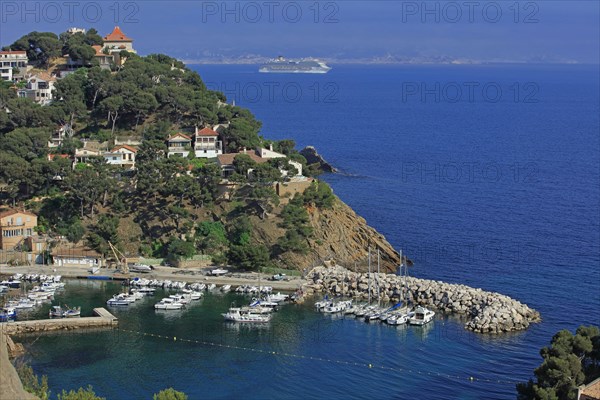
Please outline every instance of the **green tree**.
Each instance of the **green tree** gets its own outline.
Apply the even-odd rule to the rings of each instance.
[[[524,400],[534,399],[538,400],[563,399],[577,399],[577,387],[585,383],[589,383],[600,376],[600,330],[594,326],[580,326],[574,336],[569,330],[563,330],[554,335],[550,346],[542,349],[540,354],[544,360],[540,366],[535,370],[536,381],[531,380],[527,383],[517,384],[518,400]]]
[[[47,68],[51,59],[61,56],[62,50],[62,46],[57,35],[51,32],[36,32],[34,31],[20,38],[10,46],[10,50],[23,50],[27,52],[28,59],[31,62]]]
[[[23,385],[23,388],[28,392],[33,394],[42,400],[48,400],[50,396],[50,392],[49,390],[47,376],[42,376],[41,380],[34,374],[33,369],[29,366],[24,364],[17,367],[16,370]]]
[[[303,195],[305,204],[314,206],[320,208],[332,208],[335,203],[335,196],[333,192],[328,184],[324,182],[315,180],[310,187],[306,189]]]
[[[199,223],[196,229],[197,246],[204,254],[219,254],[226,250],[229,243],[226,230],[223,224],[219,221],[204,221]]]
[[[119,247],[120,243],[120,239],[118,235],[119,219],[117,216],[113,216],[106,214],[102,214],[97,222],[87,237],[87,242],[89,246],[105,256],[111,253],[110,247],[108,243],[109,242],[114,246]]]
[[[62,391],[62,393],[58,394],[58,400],[106,400],[105,398],[97,396],[93,390],[92,386],[89,386],[85,389],[80,387],[77,391],[71,390],[68,392],[65,390]]]
[[[115,126],[117,121],[120,116],[124,106],[124,101],[123,97],[118,95],[113,95],[115,96],[108,97],[101,101],[98,106],[99,111],[107,115],[107,123],[112,123],[111,128],[111,135],[114,135]]]
[[[160,392],[153,395],[153,400],[186,400],[189,398],[188,397],[185,393],[177,391],[176,390],[172,388],[168,388],[168,389],[161,390]]]

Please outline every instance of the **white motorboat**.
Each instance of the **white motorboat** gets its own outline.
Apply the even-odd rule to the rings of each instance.
[[[227,284],[223,286],[222,286],[220,290],[222,291],[220,292],[226,293],[230,291],[231,289],[231,285]]]
[[[164,298],[154,305],[155,309],[160,310],[178,310],[183,308],[184,304],[175,300],[174,298],[168,297],[169,298]]]
[[[266,298],[270,301],[274,302],[279,303],[283,302],[289,299],[289,295],[279,292],[275,294],[269,294]]]
[[[115,295],[110,299],[107,301],[107,305],[110,306],[127,306],[133,303],[136,299],[129,295],[124,293],[120,293]]]
[[[207,288],[208,291],[212,291],[216,288],[216,284],[212,283],[208,285]]]
[[[406,314],[397,313],[399,314],[394,314],[388,317],[385,322],[390,325],[395,325],[393,326],[399,325],[403,325],[407,323],[408,321],[409,316]]]
[[[435,312],[426,308],[427,307],[419,306],[414,310],[414,314],[409,318],[409,324],[414,325],[424,325],[432,321],[435,315]]]
[[[152,271],[152,267],[148,265],[135,263],[133,266],[130,267],[130,271],[134,272],[147,273],[151,272]]]
[[[222,314],[226,321],[230,321],[244,323],[264,323],[269,322],[271,318],[271,314],[260,314],[252,312],[238,308],[233,307],[226,313]]]
[[[132,292],[137,293],[139,293],[145,296],[153,296],[155,293],[155,289],[153,288],[146,287],[142,287],[138,289],[133,289]]]
[[[210,271],[210,275],[215,276],[221,276],[227,274],[229,271],[225,269],[219,268],[218,268]]]

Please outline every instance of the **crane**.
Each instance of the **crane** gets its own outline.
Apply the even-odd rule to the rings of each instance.
[[[110,247],[112,251],[116,261],[117,267],[120,267],[121,271],[125,274],[129,272],[128,269],[127,260],[125,256],[109,241],[108,240],[109,247]]]

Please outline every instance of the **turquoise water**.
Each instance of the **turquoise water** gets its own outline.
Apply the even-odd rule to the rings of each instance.
[[[350,319],[333,319],[313,312],[310,303],[281,310],[267,328],[231,327],[218,316],[236,299],[235,295],[207,297],[199,305],[181,314],[157,315],[149,302],[118,315],[123,329],[178,337],[177,341],[121,332],[78,333],[26,339],[36,373],[48,374],[53,390],[91,384],[108,399],[144,398],[169,385],[190,394],[190,398],[393,398],[508,399],[516,397],[513,381],[526,381],[540,362],[539,351],[559,329],[574,329],[581,324],[600,324],[600,125],[599,66],[362,66],[336,66],[328,75],[316,76],[257,74],[255,66],[197,66],[202,77],[214,87],[222,87],[240,105],[250,107],[263,122],[263,136],[276,139],[293,138],[301,145],[312,144],[345,174],[324,176],[336,193],[399,249],[403,249],[415,263],[411,275],[460,283],[508,294],[540,311],[544,320],[523,332],[495,337],[470,334],[462,328],[462,322],[441,316],[424,330],[371,325]],[[497,83],[506,94],[496,103],[477,97],[449,103],[448,98],[402,99],[405,84],[426,84],[430,89],[437,83],[457,82]],[[90,293],[82,282],[70,284],[66,295],[89,310],[102,304],[120,287],[94,282]],[[329,359],[325,361],[183,342],[179,338]],[[518,83],[520,89],[532,81],[537,87],[534,103],[506,95]],[[271,98],[265,90],[274,83],[303,89],[298,100],[277,90]],[[456,165],[477,167],[471,178],[465,169],[454,175]],[[258,98],[251,90],[257,86],[264,91]]]
[[[220,315],[233,303],[242,304],[251,298],[235,294],[210,293],[187,309],[180,311],[155,311],[153,306],[165,292],[160,290],[156,296],[144,299],[129,307],[110,309],[120,321],[118,330],[104,330],[21,337],[29,351],[27,357],[37,373],[48,375],[51,387],[55,393],[61,388],[74,388],[88,383],[93,385],[97,393],[112,399],[148,398],[160,389],[172,386],[189,394],[191,398],[296,398],[300,392],[306,398],[344,397],[352,387],[358,397],[406,397],[418,390],[435,397],[440,385],[451,386],[457,395],[469,397],[469,392],[475,388],[487,390],[496,386],[504,388],[498,394],[513,390],[511,381],[500,384],[496,380],[507,381],[488,362],[498,348],[508,351],[528,333],[521,333],[493,339],[471,334],[463,330],[459,320],[440,316],[430,325],[423,327],[392,327],[381,324],[368,324],[350,317],[329,316],[313,312],[312,300],[302,305],[287,305],[277,312],[269,324],[262,326],[225,323]],[[65,292],[57,295],[55,302],[82,305],[82,315],[91,315],[93,308],[121,290],[121,285],[109,282],[69,281]],[[454,360],[452,366],[435,359],[441,349]],[[44,317],[49,306],[37,310],[37,316]],[[471,375],[477,379],[492,379],[497,382],[469,381]],[[479,360],[472,360],[475,353]]]

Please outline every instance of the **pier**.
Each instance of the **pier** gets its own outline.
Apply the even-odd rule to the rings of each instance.
[[[91,317],[69,318],[60,318],[37,320],[6,322],[0,323],[0,330],[3,334],[10,335],[56,331],[81,329],[90,328],[110,328],[118,326],[118,319],[104,308],[95,308],[94,311],[95,316]]]

